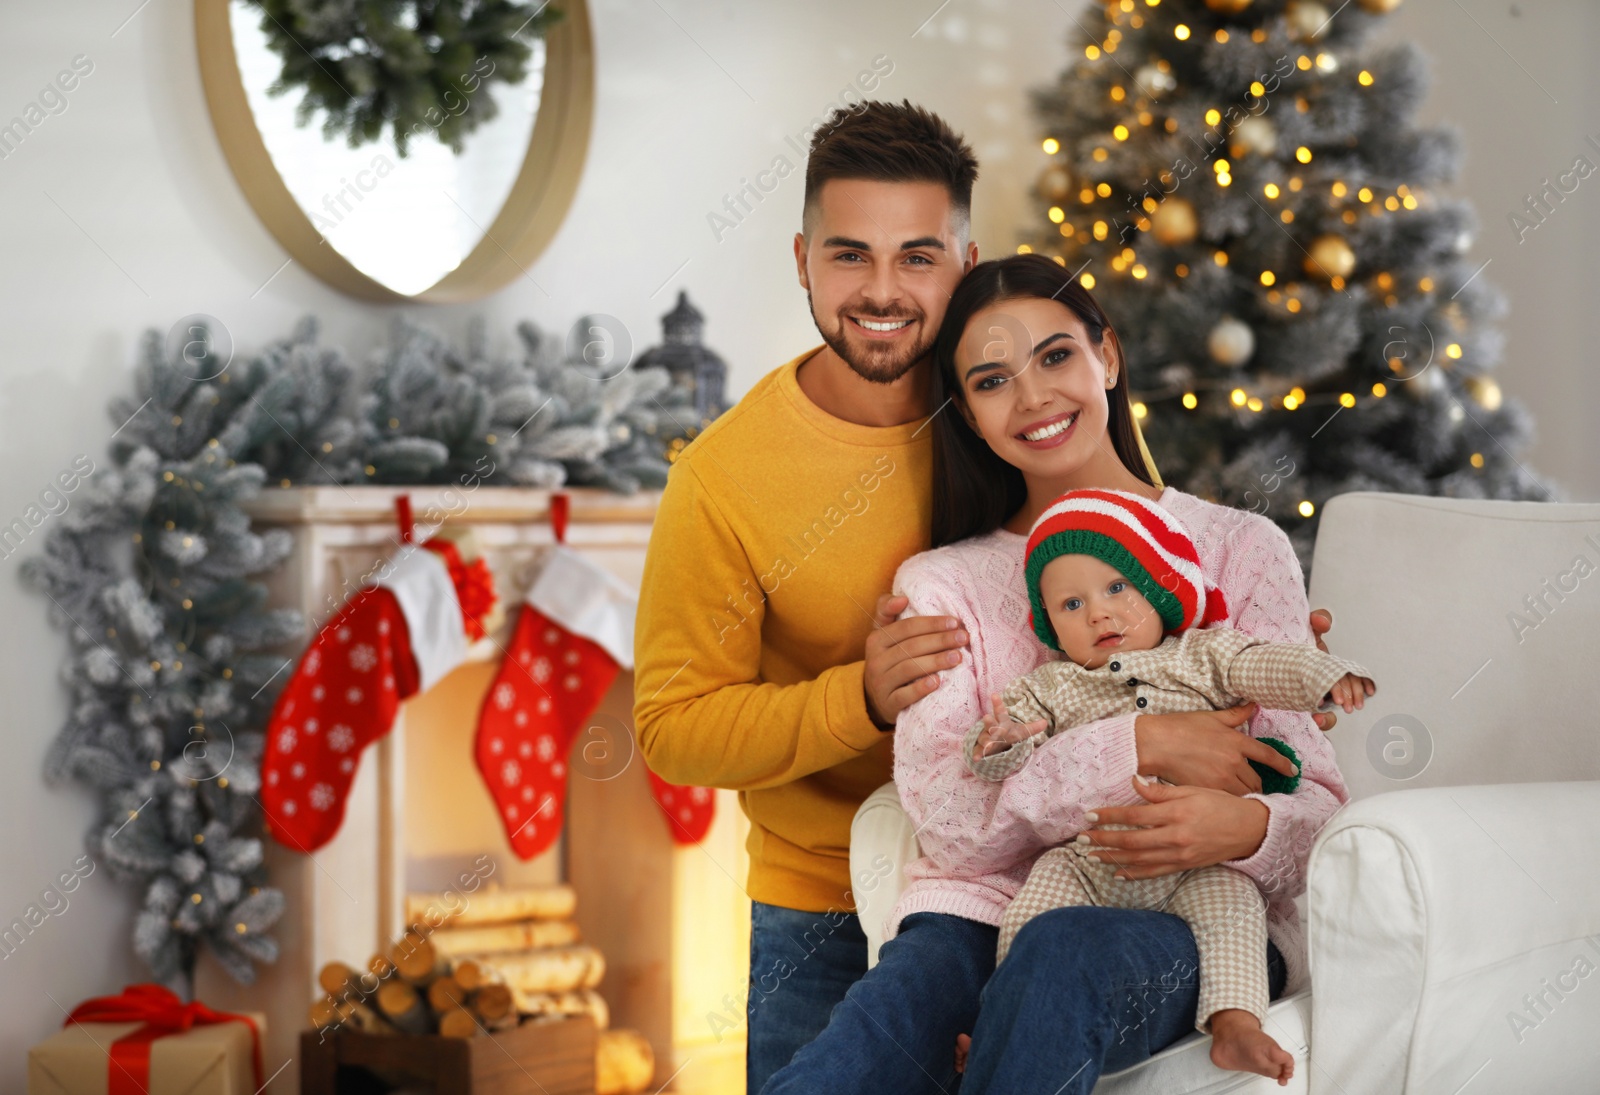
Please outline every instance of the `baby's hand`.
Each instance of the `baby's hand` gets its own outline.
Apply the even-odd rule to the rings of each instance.
[[[1365,697],[1375,693],[1376,685],[1371,679],[1353,674],[1347,674],[1335,683],[1325,699],[1342,706],[1347,713],[1363,707]]]
[[[1025,724],[1013,720],[1006,710],[1000,693],[991,693],[992,711],[983,718],[984,727],[976,741],[975,750],[978,757],[986,757],[1003,751],[1013,744],[1027,739],[1048,728],[1048,720],[1041,719]]]

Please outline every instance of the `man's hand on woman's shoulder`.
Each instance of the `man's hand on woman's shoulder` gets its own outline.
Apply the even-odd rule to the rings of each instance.
[[[866,639],[864,685],[867,710],[874,722],[885,731],[892,730],[899,712],[939,686],[938,671],[957,665],[961,659],[960,648],[967,645],[969,639],[958,618],[949,616],[911,616],[901,620],[896,618],[910,602],[904,595],[885,594],[877,600],[873,630]]]

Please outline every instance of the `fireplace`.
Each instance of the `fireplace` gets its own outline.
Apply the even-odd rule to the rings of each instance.
[[[266,840],[271,879],[287,896],[287,911],[275,930],[283,951],[250,988],[236,985],[210,960],[201,961],[196,995],[217,1007],[266,1011],[269,1021],[265,1065],[274,1095],[298,1091],[297,1039],[318,992],[316,972],[330,960],[362,965],[401,933],[406,893],[447,890],[486,853],[495,868],[490,880],[508,886],[568,882],[579,894],[576,917],[583,939],[603,951],[608,968],[599,990],[610,1006],[612,1026],[641,1030],[656,1052],[656,1076],[650,1088],[693,1095],[732,1095],[743,1090],[745,996],[748,966],[747,825],[733,792],[717,791],[717,819],[701,845],[675,846],[649,792],[645,765],[631,737],[632,673],[623,670],[573,747],[564,833],[549,851],[526,863],[514,856],[471,756],[476,716],[510,633],[521,598],[553,538],[547,490],[481,487],[469,493],[450,488],[327,487],[269,489],[247,507],[258,526],[288,529],[296,549],[268,582],[273,606],[298,608],[318,627],[397,546],[396,496],[409,495],[421,539],[438,523],[471,526],[508,612],[499,630],[473,646],[468,661],[428,691],[407,700],[392,732],[362,756],[339,834],[311,856],[298,855]],[[566,542],[637,588],[659,492],[626,496],[572,489]]]

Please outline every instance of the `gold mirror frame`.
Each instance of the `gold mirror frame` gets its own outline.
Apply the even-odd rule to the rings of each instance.
[[[195,0],[195,27],[200,71],[213,126],[236,181],[263,223],[295,260],[325,282],[353,297],[381,303],[409,302],[454,303],[476,300],[507,285],[537,259],[564,220],[580,180],[590,137],[594,95],[594,52],[587,0],[560,0],[564,18],[547,32],[545,81],[529,147],[506,201],[482,238],[460,264],[428,289],[413,295],[397,292],[358,269],[324,240],[284,184],[265,146],[247,99],[234,48],[228,0]]]

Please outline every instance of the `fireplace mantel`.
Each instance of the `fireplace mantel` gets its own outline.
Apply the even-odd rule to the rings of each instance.
[[[668,1092],[722,1095],[743,1091],[744,1028],[742,1007],[748,975],[747,823],[732,792],[717,791],[717,819],[702,845],[674,846],[649,793],[645,766],[632,741],[632,673],[623,671],[574,747],[566,815],[561,841],[526,864],[512,853],[471,757],[476,715],[514,623],[520,600],[553,540],[549,491],[509,487],[269,487],[245,506],[258,528],[285,528],[293,538],[293,553],[266,581],[272,607],[297,607],[317,629],[400,544],[395,499],[408,495],[419,540],[439,526],[470,526],[507,611],[499,629],[471,647],[468,661],[429,691],[405,702],[392,732],[362,755],[339,835],[313,855],[302,857],[266,840],[270,876],[288,900],[276,933],[283,952],[252,987],[237,986],[209,959],[201,963],[196,993],[214,1006],[268,1012],[267,1073],[291,1061],[270,1087],[280,1095],[299,1090],[295,1048],[322,964],[336,960],[359,966],[399,933],[406,892],[447,889],[485,853],[506,886],[566,881],[577,889],[579,930],[606,955],[608,971],[599,989],[612,1008],[612,1024],[642,1030],[657,1052],[654,1090],[673,1076]],[[637,589],[659,491],[624,494],[572,488],[566,541]],[[312,631],[283,653],[296,661]]]

